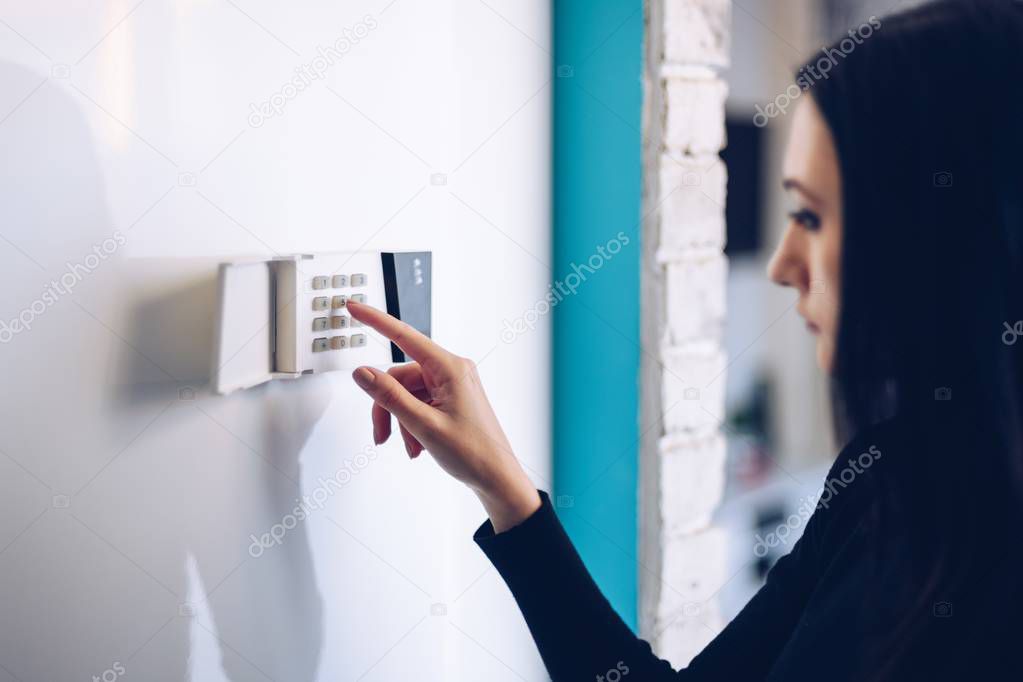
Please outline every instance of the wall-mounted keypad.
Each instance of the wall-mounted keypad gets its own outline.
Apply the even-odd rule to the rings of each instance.
[[[361,293],[344,294],[336,293],[325,296],[315,296],[312,300],[312,309],[317,312],[328,312],[333,314],[312,318],[312,332],[324,332],[330,330],[342,330],[363,325],[346,315],[336,313],[345,309],[349,300],[365,303],[367,296]],[[349,275],[342,274],[314,276],[312,280],[312,289],[326,293],[331,289],[342,289],[362,287],[367,285],[368,278],[366,274],[357,273]],[[316,353],[363,347],[367,345],[367,338],[365,334],[357,333],[350,336],[341,335],[317,337],[312,340],[312,351]]]
[[[315,290],[322,290],[330,288],[335,288],[362,287],[367,284],[368,278],[366,274],[359,273],[350,275],[338,274],[330,276],[314,276],[312,279],[312,288]]]
[[[312,280],[312,289],[316,290],[352,288],[366,286],[368,279],[366,274],[353,274],[352,275],[314,276]],[[330,309],[338,310],[345,307],[349,299],[362,303],[366,302],[365,294],[337,294],[329,297],[323,296],[317,296],[312,299],[312,310],[319,311]]]
[[[365,334],[354,334],[350,337],[341,335],[330,337],[320,337],[313,339],[312,346],[312,351],[315,353],[331,350],[340,350],[348,348],[355,348],[367,346],[367,338]]]

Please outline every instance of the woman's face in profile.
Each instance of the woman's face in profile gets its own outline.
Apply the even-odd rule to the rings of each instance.
[[[795,288],[799,295],[797,310],[817,340],[816,352],[818,366],[827,373],[832,370],[839,315],[842,230],[842,206],[841,183],[837,152],[831,132],[813,99],[806,96],[795,110],[791,135],[784,160],[783,181],[787,194],[789,220],[781,240],[768,266],[768,275],[775,283]]]

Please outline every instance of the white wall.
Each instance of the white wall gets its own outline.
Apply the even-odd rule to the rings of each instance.
[[[548,326],[505,345],[500,337],[502,319],[517,317],[543,295],[549,272],[549,7],[539,0],[370,1],[277,3],[266,0],[108,0],[93,7],[67,2],[58,7],[6,0],[0,5],[1,309],[3,388],[0,405],[0,682],[90,679],[193,680],[533,680],[547,677],[508,593],[469,536],[484,516],[468,492],[442,476],[428,456],[410,463],[395,442],[382,447],[316,512],[255,558],[249,534],[262,534],[370,444],[369,404],[345,374],[282,382],[222,398],[208,392],[214,266],[218,259],[299,251],[429,248],[434,255],[434,331],[439,342],[475,360],[514,445],[540,486],[549,486]],[[376,25],[342,59],[258,128],[249,125],[250,103],[265,101],[317,53],[361,22]],[[47,283],[67,273],[68,263],[87,266],[70,294],[54,294]],[[24,314],[32,329],[14,332],[9,320]],[[447,185],[430,184],[435,173],[447,175]]]

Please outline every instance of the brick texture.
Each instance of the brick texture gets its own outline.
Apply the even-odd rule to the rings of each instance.
[[[725,228],[726,170],[718,154],[726,144],[724,123],[727,88],[718,71],[728,65],[731,3],[727,0],[648,0],[644,120],[644,192],[642,332],[645,348],[642,372],[641,420],[645,432],[640,455],[640,555],[645,567],[640,579],[641,633],[661,656],[682,668],[723,627],[714,597],[727,580],[725,533],[712,525],[713,512],[720,502],[725,482],[725,440],[721,433],[727,361],[722,348],[726,285]]]

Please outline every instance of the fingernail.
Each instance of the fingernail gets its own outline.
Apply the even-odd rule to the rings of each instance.
[[[362,388],[368,390],[373,384],[375,380],[374,374],[367,367],[360,367],[353,372],[353,380]]]

